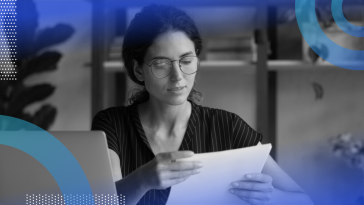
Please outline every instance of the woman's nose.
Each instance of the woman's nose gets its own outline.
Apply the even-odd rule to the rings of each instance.
[[[179,61],[174,61],[173,63],[172,61],[171,73],[170,77],[172,81],[180,81],[182,79],[183,75],[182,71],[181,70],[179,65]]]

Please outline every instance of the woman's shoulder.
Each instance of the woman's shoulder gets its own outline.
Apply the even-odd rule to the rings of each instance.
[[[206,106],[199,105],[197,104],[193,104],[194,115],[195,115],[199,116],[197,117],[204,120],[205,121],[215,122],[219,121],[222,122],[233,123],[237,121],[241,121],[245,123],[245,121],[238,115],[232,112],[222,109],[218,108],[214,108]]]
[[[131,113],[131,110],[134,109],[132,105],[126,105],[128,106],[123,105],[121,106],[110,107],[100,111],[95,115],[94,119],[101,118],[107,119],[110,120],[115,120],[119,119],[119,120],[127,118],[129,118]]]
[[[208,115],[211,117],[224,117],[228,116],[230,118],[235,118],[239,117],[238,115],[232,112],[222,109],[218,108],[214,108],[206,106],[195,104],[193,104],[194,110],[196,110],[197,113],[203,115]]]
[[[213,108],[195,104],[194,107],[195,112],[199,120],[201,127],[209,131],[205,133],[218,133],[211,135],[211,139],[215,139],[217,137],[221,137],[221,140],[226,140],[230,143],[230,148],[237,148],[255,145],[263,138],[262,134],[257,132],[238,115],[232,112],[222,109],[217,108]]]

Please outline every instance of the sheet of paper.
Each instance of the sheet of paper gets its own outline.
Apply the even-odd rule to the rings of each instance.
[[[191,176],[185,181],[176,185],[172,186],[167,205],[215,205],[219,204],[222,205],[249,204],[227,191],[232,188],[231,183],[240,180],[247,180],[243,177],[248,173],[260,173],[268,156],[271,149],[271,143],[263,145],[218,152],[200,154],[196,154],[192,157],[180,160],[187,161],[199,161],[203,163],[203,167],[199,174]]]

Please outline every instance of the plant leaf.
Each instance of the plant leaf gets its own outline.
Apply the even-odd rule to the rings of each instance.
[[[44,105],[35,113],[33,120],[33,124],[34,124],[40,127],[45,130],[49,130],[48,129],[53,122],[54,122],[57,112],[56,108],[48,104]]]
[[[65,24],[57,24],[57,25],[51,28],[47,28],[40,31],[40,32],[36,37],[34,44],[34,48],[33,52],[36,53],[42,49],[62,42],[68,39],[75,32],[74,28],[69,25]]]
[[[19,81],[33,74],[42,72],[47,71],[55,70],[57,67],[57,63],[60,59],[63,56],[58,52],[52,51],[48,51],[41,54],[41,55],[31,59],[30,60],[20,71],[17,76]]]
[[[33,121],[33,117],[34,118],[31,114],[27,113],[23,113],[23,112],[21,113],[17,116],[15,116],[16,118],[21,119],[30,123],[34,122]],[[25,126],[27,127],[22,127],[19,129],[18,127],[18,130],[22,129],[29,130],[33,130],[32,127],[33,126]]]
[[[2,101],[0,101],[0,115],[5,115],[5,103]]]
[[[9,87],[7,82],[9,81],[0,80],[0,101],[4,103],[7,101],[8,95],[7,96],[8,92],[6,91],[8,91],[8,87]]]
[[[25,107],[34,102],[43,100],[49,96],[54,92],[55,88],[55,87],[49,84],[39,84],[41,85],[37,85],[30,87],[26,87],[20,88],[13,97],[9,102],[7,114],[10,116],[15,116],[22,112]]]
[[[0,120],[0,130],[3,131],[12,131],[25,130],[23,129],[28,130],[28,128],[27,126],[25,127],[26,124],[20,123],[9,123],[5,122],[4,123],[5,119],[2,120],[4,121]],[[23,114],[20,116],[10,116],[12,117],[24,120],[28,122],[30,122],[29,118],[31,118],[32,117],[28,114],[21,113]]]

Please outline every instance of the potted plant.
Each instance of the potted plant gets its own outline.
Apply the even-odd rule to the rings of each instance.
[[[364,141],[353,136],[353,134],[349,133],[344,133],[346,134],[341,134],[337,136],[330,138],[330,144],[332,145],[332,149],[335,155],[345,160],[352,166],[359,168],[362,173],[363,181],[364,183]],[[364,193],[362,193],[362,194],[357,200],[358,203],[362,205],[364,204]]]
[[[16,52],[16,57],[10,60],[15,64],[16,80],[0,80],[0,115],[5,115],[15,117],[27,121],[47,130],[54,121],[57,111],[53,105],[49,104],[44,104],[33,114],[28,113],[24,110],[28,105],[45,99],[51,95],[55,91],[55,86],[47,83],[28,86],[24,84],[25,79],[32,75],[35,75],[42,72],[47,72],[55,70],[59,61],[63,55],[60,52],[52,50],[48,50],[47,47],[62,43],[72,36],[74,30],[71,26],[64,24],[58,24],[53,27],[42,29],[37,32],[38,22],[38,15],[35,3],[31,0],[24,0],[20,1],[16,1],[17,24],[16,35],[16,43],[17,47]],[[15,125],[7,125],[6,127],[2,126],[4,130],[19,130],[20,128]],[[0,73],[0,77],[4,77],[5,73]],[[5,123],[0,121],[0,125]]]

